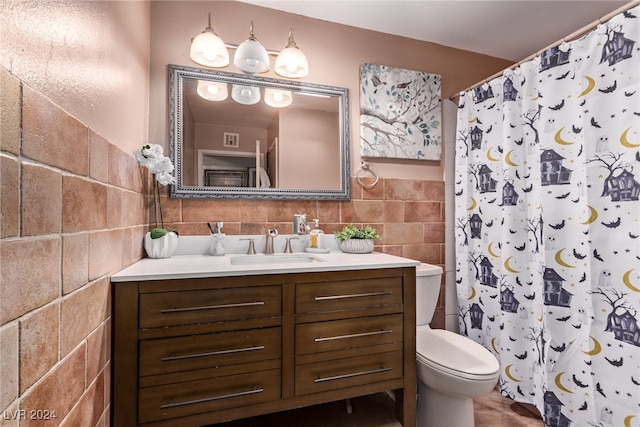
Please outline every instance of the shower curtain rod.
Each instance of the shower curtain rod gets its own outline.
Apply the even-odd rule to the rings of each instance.
[[[591,23],[586,25],[578,30],[537,52],[514,64],[467,88],[448,98],[454,102],[458,100],[461,93],[473,89],[502,75],[506,70],[515,68],[526,62],[531,60],[545,51],[552,48],[560,45],[565,42],[576,40],[599,25],[608,21],[615,16],[632,8],[640,4],[640,0],[633,0],[610,13]]]

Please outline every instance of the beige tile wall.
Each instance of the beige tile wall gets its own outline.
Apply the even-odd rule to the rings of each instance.
[[[109,426],[110,378],[110,298],[109,275],[143,257],[142,238],[147,229],[147,212],[144,180],[145,176],[130,153],[123,152],[0,67],[0,178],[0,426],[19,426]],[[29,418],[29,410],[50,411],[57,418],[47,421]]]
[[[182,235],[208,235],[207,222],[223,221],[225,234],[262,234],[267,227],[275,227],[282,233],[293,233],[292,216],[297,213],[306,213],[309,220],[316,218],[320,219],[321,227],[327,234],[339,231],[345,224],[370,225],[377,229],[381,237],[377,242],[376,250],[444,267],[445,251],[444,181],[434,181],[381,178],[373,188],[365,189],[352,179],[352,198],[348,201],[275,201],[227,200],[217,199],[208,201],[189,199],[168,199],[166,188],[162,197],[162,208],[165,226],[174,228]],[[445,328],[444,277],[436,314],[432,323],[432,327]],[[363,180],[367,187],[374,181]]]
[[[55,411],[56,419],[46,423],[22,419],[20,426],[38,425],[109,426],[110,378],[110,298],[109,275],[143,257],[142,240],[147,228],[147,219],[154,216],[148,209],[146,171],[138,166],[133,157],[88,128],[0,67],[0,178],[0,427],[19,425],[11,415],[29,409]],[[311,218],[318,218],[327,233],[338,231],[345,223],[370,224],[380,232],[377,250],[440,265],[444,265],[444,183],[439,181],[383,179],[371,189],[364,189],[353,179],[351,201],[273,201],[168,199],[165,187],[162,203],[165,223],[185,235],[209,233],[205,222],[224,221],[227,234],[254,234],[263,232],[266,224],[274,226],[284,233],[291,233],[293,213],[304,212]],[[433,326],[444,327],[444,301],[442,296]]]

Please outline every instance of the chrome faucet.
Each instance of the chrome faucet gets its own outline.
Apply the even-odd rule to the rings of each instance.
[[[266,232],[266,246],[265,253],[268,254],[273,254],[274,252],[274,238],[278,235],[278,231],[275,229],[267,229]]]

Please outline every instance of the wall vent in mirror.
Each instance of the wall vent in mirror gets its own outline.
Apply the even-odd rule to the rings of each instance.
[[[231,133],[225,132],[224,135],[223,143],[223,147],[239,148],[239,134],[235,133]]]

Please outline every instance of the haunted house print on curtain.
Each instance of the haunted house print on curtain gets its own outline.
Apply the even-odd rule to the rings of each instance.
[[[362,157],[374,157],[439,160],[441,155],[441,76],[427,73],[371,64],[362,64],[360,72],[360,106],[361,152]]]
[[[461,333],[486,346],[501,363],[500,391],[507,397],[536,405],[548,426],[640,426],[640,35],[640,7],[635,7],[605,23],[579,40],[547,50],[533,60],[480,87],[461,94],[457,122],[455,203],[457,283]]]

